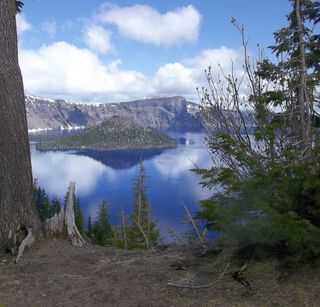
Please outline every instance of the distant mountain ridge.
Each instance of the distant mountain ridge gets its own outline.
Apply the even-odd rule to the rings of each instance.
[[[202,127],[199,109],[197,104],[187,101],[185,98],[177,96],[173,97],[158,97],[119,103],[108,103],[96,105],[92,104],[71,103],[64,100],[58,99],[54,100],[31,96],[26,96],[26,103],[28,126],[28,130],[55,129],[71,129],[79,127],[89,127],[101,123],[104,119],[116,116],[127,117],[135,121],[141,125],[146,126],[163,131],[201,131]]]

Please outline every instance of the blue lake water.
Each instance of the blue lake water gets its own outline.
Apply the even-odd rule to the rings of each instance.
[[[211,164],[211,160],[204,143],[204,135],[200,133],[176,133],[171,135],[178,139],[178,147],[169,149],[106,151],[87,150],[83,151],[55,151],[41,152],[36,150],[34,145],[31,145],[32,162],[34,178],[38,179],[39,185],[45,189],[49,196],[56,195],[63,200],[70,181],[76,181],[76,192],[79,197],[85,220],[86,222],[89,215],[94,219],[98,205],[103,199],[107,200],[112,224],[120,223],[118,215],[122,207],[129,216],[133,205],[133,183],[138,174],[140,162],[143,158],[147,177],[146,181],[147,195],[151,204],[152,214],[156,221],[165,242],[169,242],[172,238],[168,230],[168,226],[179,234],[187,229],[184,220],[184,211],[182,201],[186,204],[191,212],[199,210],[198,201],[207,198],[212,192],[202,189],[199,185],[201,178],[189,170],[195,166],[208,168]]]

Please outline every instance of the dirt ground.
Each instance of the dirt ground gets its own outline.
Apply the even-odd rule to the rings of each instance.
[[[51,240],[40,245],[27,252],[19,264],[12,264],[12,258],[7,255],[0,255],[0,306],[151,306],[278,306],[320,306],[320,270],[308,268],[301,271],[287,273],[276,270],[273,261],[258,265],[249,263],[245,278],[252,284],[252,288],[248,289],[232,278],[231,273],[237,268],[220,260],[216,261],[212,254],[205,257],[199,257],[199,251],[181,248],[167,248],[151,251],[133,251],[127,252],[88,245],[82,248],[75,248],[70,246],[69,242],[60,240]]]

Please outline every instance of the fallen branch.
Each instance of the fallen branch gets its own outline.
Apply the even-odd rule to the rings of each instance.
[[[167,283],[168,286],[171,286],[179,288],[195,289],[208,288],[209,288],[213,286],[218,282],[216,281],[214,282],[209,284],[199,285],[184,285],[172,283]]]
[[[228,262],[224,269],[222,273],[218,279],[214,282],[208,284],[200,285],[187,285],[172,283],[167,283],[168,287],[169,286],[180,288],[194,289],[209,288],[215,285],[222,279],[225,274],[227,270],[230,265]]]

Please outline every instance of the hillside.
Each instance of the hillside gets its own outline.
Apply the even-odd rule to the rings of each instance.
[[[114,116],[118,116],[127,117],[144,125],[155,129],[164,131],[168,130],[175,131],[201,131],[202,127],[200,116],[197,104],[187,101],[182,97],[171,97],[153,98],[120,103],[85,104],[67,102],[63,100],[53,100],[30,96],[26,96],[26,104],[28,125],[29,130],[42,129],[70,129],[81,126],[86,127],[92,126],[100,123],[105,119]]]
[[[127,118],[115,116],[105,120],[101,123],[99,125],[88,128],[77,133],[58,136],[47,139],[43,139],[37,144],[37,148],[42,150],[66,148],[70,148],[113,149],[151,148],[156,148],[171,147],[176,145],[175,141],[166,135],[148,127],[144,127]]]

